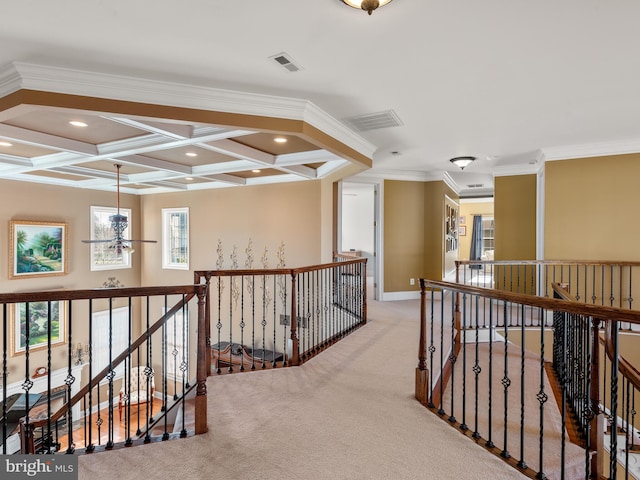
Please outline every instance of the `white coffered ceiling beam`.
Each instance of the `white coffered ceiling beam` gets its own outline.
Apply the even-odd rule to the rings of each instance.
[[[141,155],[128,155],[128,156],[117,157],[117,161],[135,166],[143,166],[152,169],[156,169],[188,175],[192,175],[192,167],[187,165],[178,164],[173,162],[157,159]]]
[[[188,185],[174,182],[166,181],[160,181],[158,182],[144,182],[144,186],[145,185],[160,187],[170,188],[178,190],[188,190]]]
[[[208,176],[218,174],[229,173],[249,170],[262,167],[254,162],[247,160],[237,160],[235,161],[223,162],[214,164],[202,165],[192,167],[193,176]]]
[[[215,175],[210,175],[204,178],[213,179],[218,181],[235,185],[246,185],[247,182],[245,178],[227,174],[219,174]]]
[[[278,170],[302,176],[309,179],[314,179],[318,178],[317,176],[317,172],[315,169],[308,167],[304,165],[293,165],[286,167],[278,167],[277,166]]]
[[[324,162],[339,160],[344,160],[340,157],[324,150],[315,150],[311,151],[278,155],[274,166],[283,166],[304,164]]]
[[[21,166],[32,166],[31,159],[23,157],[16,156],[4,154],[0,154],[0,165],[3,164],[14,166],[16,165]]]
[[[136,120],[131,118],[117,117],[102,115],[103,118],[122,124],[129,126],[151,133],[159,134],[169,138],[183,139],[190,138],[193,134],[193,128],[191,125],[174,123],[166,123]]]
[[[256,149],[228,139],[224,139],[204,144],[199,146],[207,149],[239,159],[247,159],[265,165],[273,165],[276,160],[275,156]]]
[[[95,155],[99,152],[95,145],[88,143],[40,132],[5,124],[0,124],[0,137],[17,142],[23,143],[43,148],[63,151],[67,151],[87,155]]]

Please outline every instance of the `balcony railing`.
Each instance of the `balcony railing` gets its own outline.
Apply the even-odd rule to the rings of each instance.
[[[205,321],[210,335],[207,364],[213,374],[230,373],[298,365],[306,361],[366,322],[366,259],[342,259],[338,262],[295,269],[227,270],[195,271],[195,283],[209,285]]]
[[[639,478],[633,466],[638,461],[633,456],[638,444],[635,398],[640,374],[619,354],[624,343],[633,344],[640,321],[640,313],[618,305],[633,306],[633,277],[637,264],[580,265],[576,262],[562,262],[554,267],[550,262],[479,262],[480,268],[470,268],[461,261],[458,284],[422,280],[421,329],[418,365],[416,373],[416,398],[474,440],[533,478],[617,478],[619,472]],[[592,301],[585,305],[569,295],[566,289]],[[561,292],[566,300],[553,299],[554,291]]]
[[[124,288],[8,294],[0,294],[3,345],[0,435],[0,453],[89,453],[95,451],[206,432],[206,366],[204,362],[206,343],[204,320],[206,285]]]

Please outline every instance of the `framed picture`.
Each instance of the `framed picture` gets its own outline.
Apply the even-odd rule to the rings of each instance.
[[[28,338],[29,352],[46,348],[49,344],[49,330],[51,330],[51,346],[62,344],[66,343],[66,328],[65,301],[43,301],[39,302],[20,303],[11,305],[9,317],[11,332],[11,355],[15,356],[26,352]],[[49,319],[52,325],[49,329]]]
[[[460,224],[465,224],[466,222],[466,217],[464,216],[460,216],[459,221]]]
[[[10,223],[10,267],[9,278],[13,279],[40,276],[65,275],[67,272],[67,224],[55,222],[23,221],[12,221]]]
[[[459,236],[466,236],[466,226],[464,225],[460,225],[459,228]]]

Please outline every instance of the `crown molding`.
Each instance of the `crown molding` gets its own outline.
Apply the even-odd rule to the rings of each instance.
[[[492,170],[494,177],[511,176],[525,175],[532,174],[537,174],[540,169],[542,168],[543,162],[537,162],[533,164],[517,165],[495,166]]]
[[[589,144],[572,145],[542,148],[541,151],[543,161],[551,161],[593,157],[618,155],[636,153],[640,152],[640,139],[627,139],[627,140],[612,142],[605,142]]]
[[[369,158],[373,157],[376,147],[339,121],[328,114],[308,100],[235,91],[189,84],[174,83],[146,78],[141,78],[19,62],[14,62],[9,68],[0,73],[0,98],[21,89],[102,98],[108,99],[223,112],[243,115],[260,116],[302,121],[314,127]]]

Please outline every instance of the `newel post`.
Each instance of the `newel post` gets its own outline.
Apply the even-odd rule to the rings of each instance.
[[[291,322],[290,320],[291,328],[291,355],[290,364],[297,367],[300,363],[299,354],[299,342],[297,332],[297,274],[293,271],[291,275],[292,280],[291,287]]]
[[[198,299],[198,333],[197,356],[197,368],[195,408],[195,434],[207,433],[207,387],[206,383],[208,375],[207,370],[207,350],[211,350],[207,345],[208,331],[206,327],[205,299],[208,288],[204,285],[200,286],[196,286]]]
[[[204,274],[205,282],[207,287],[205,300],[205,321],[206,343],[207,376],[211,376],[211,367],[212,361],[210,329],[210,304],[211,306],[210,297],[210,275],[208,272]],[[201,272],[194,272],[194,284],[201,284],[201,280],[203,276]]]
[[[592,317],[592,350],[590,370],[590,407],[593,417],[590,421],[590,448],[592,452],[591,461],[591,479],[596,480],[603,478],[604,462],[603,448],[604,438],[604,414],[600,408],[599,395],[600,348],[599,335],[600,320]]]
[[[428,371],[426,363],[426,332],[427,328],[426,313],[426,302],[425,281],[421,277],[420,282],[420,297],[421,301],[420,308],[420,327],[419,348],[418,357],[419,363],[416,369],[415,392],[415,396],[418,401],[424,405],[428,405]]]

